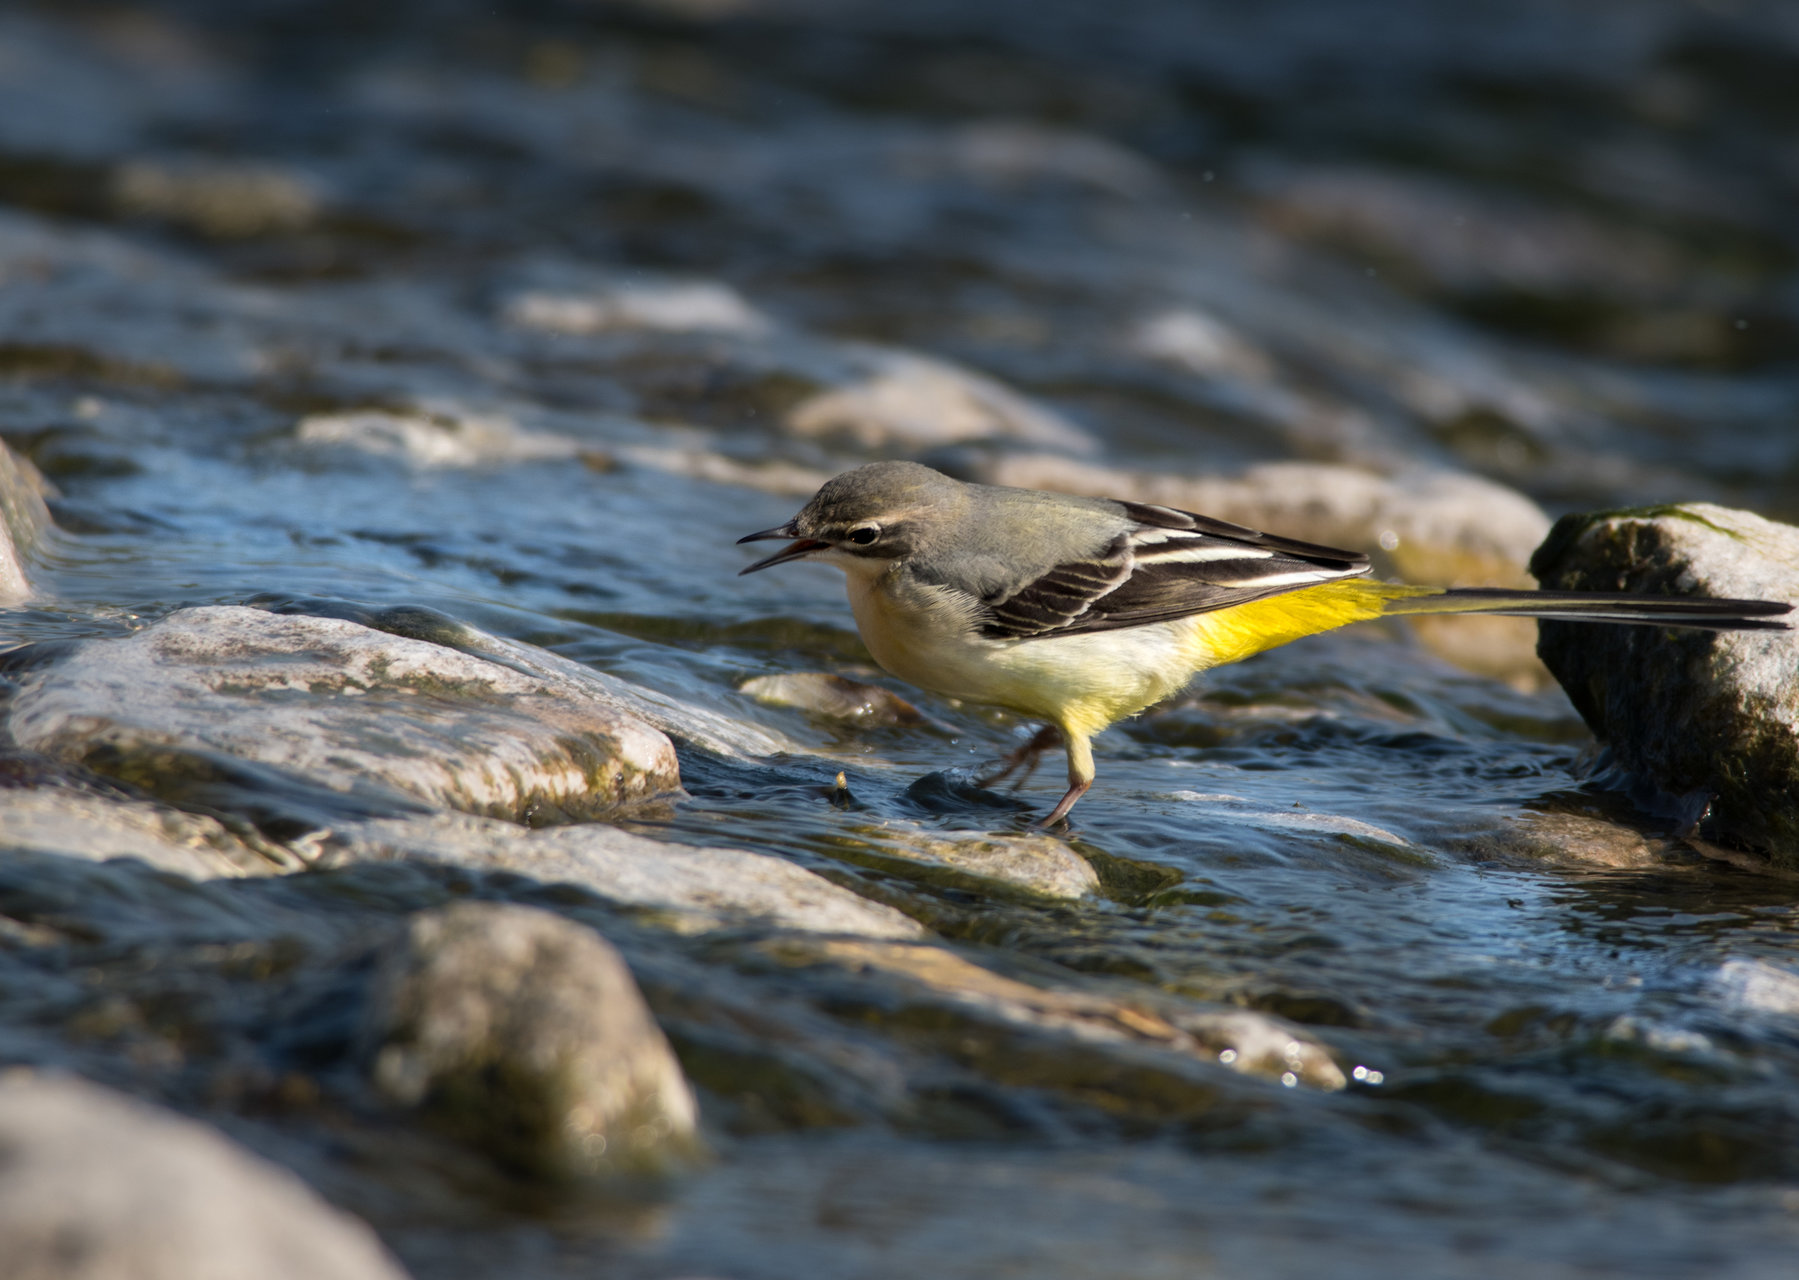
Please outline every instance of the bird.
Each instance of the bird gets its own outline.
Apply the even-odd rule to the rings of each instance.
[[[741,575],[807,559],[843,570],[852,614],[869,653],[883,669],[914,686],[955,699],[1009,709],[1046,726],[982,783],[989,786],[1061,741],[1068,763],[1068,789],[1038,827],[1060,824],[1095,780],[1091,737],[1181,690],[1196,674],[1346,624],[1393,615],[1488,614],[1730,630],[1787,629],[1788,603],[1689,597],[1421,586],[1375,581],[1367,555],[1266,533],[1169,506],[964,482],[916,462],[882,460],[829,479],[790,521],[737,540],[792,539],[787,547],[743,568]]]

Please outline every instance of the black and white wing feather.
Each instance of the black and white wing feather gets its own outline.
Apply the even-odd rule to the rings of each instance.
[[[1197,514],[1150,504],[1122,503],[1126,516],[1135,523],[1094,557],[1068,561],[1014,590],[984,600],[989,615],[980,632],[991,639],[1019,640],[1083,634],[1133,627],[1220,609],[1337,579],[1367,574],[1370,566],[1365,555],[1266,534]]]

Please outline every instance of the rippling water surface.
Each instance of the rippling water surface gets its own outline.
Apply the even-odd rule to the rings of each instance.
[[[1462,468],[1520,488],[1549,508],[1706,498],[1799,518],[1796,112],[1799,33],[1784,6],[1356,4],[1198,5],[808,5],[224,6],[195,2],[138,8],[19,5],[0,22],[0,432],[61,490],[38,602],[0,621],[7,642],[103,635],[190,603],[238,603],[265,591],[427,606],[782,733],[809,749],[768,771],[684,753],[688,798],[644,829],[788,856],[905,909],[1001,970],[1142,985],[1271,1012],[1312,1028],[1360,1074],[1337,1096],[1275,1086],[1245,1115],[1122,1114],[1084,1129],[1020,1113],[1017,1122],[726,1136],[717,1166],[638,1208],[379,1224],[419,1275],[1068,1275],[1785,1275],[1799,1236],[1799,969],[1791,882],[1705,861],[1581,779],[1587,734],[1559,690],[1465,672],[1395,627],[1320,637],[1225,671],[1098,740],[1099,779],[1067,837],[1100,873],[1101,897],[1059,906],[920,871],[887,851],[911,828],[1019,830],[1060,792],[1053,762],[1020,794],[981,792],[961,773],[1018,745],[1029,725],[919,694],[920,724],[844,726],[738,693],[752,675],[821,670],[874,679],[833,571],[802,565],[742,579],[737,535],[783,522],[806,490],[757,468],[824,474],[879,456],[947,457],[943,438],[795,433],[782,415],[876,342],[957,361],[1001,380],[1092,440],[1094,466],[1197,475],[1275,459]],[[734,302],[687,319],[558,332],[517,322],[519,296],[698,280]],[[263,221],[235,228],[127,173],[266,166]],[[308,436],[305,421],[361,409],[435,413],[454,449]],[[1040,448],[1001,430],[964,447]]]

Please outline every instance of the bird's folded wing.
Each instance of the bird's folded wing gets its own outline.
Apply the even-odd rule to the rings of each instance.
[[[1135,525],[1093,557],[1065,562],[1014,590],[984,600],[989,615],[980,632],[990,639],[1031,639],[1114,630],[1215,610],[1370,571],[1366,555],[1278,537],[1174,508],[1128,503],[1122,504]]]

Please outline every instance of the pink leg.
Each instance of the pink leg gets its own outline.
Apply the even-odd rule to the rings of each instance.
[[[1089,737],[1085,734],[1064,728],[1063,735],[1068,761],[1069,788],[1051,812],[1034,826],[1040,828],[1047,828],[1065,820],[1072,807],[1091,786],[1095,775]]]
[[[1077,781],[1072,784],[1052,811],[1045,817],[1032,825],[1037,828],[1047,828],[1065,820],[1072,807],[1091,786],[1091,781]]]

